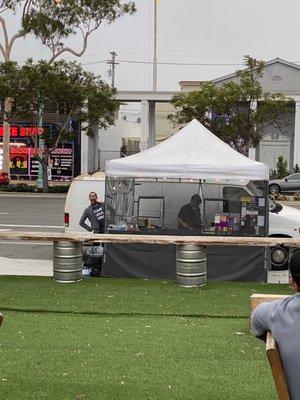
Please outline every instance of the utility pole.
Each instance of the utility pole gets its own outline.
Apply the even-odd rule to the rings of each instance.
[[[5,101],[4,111],[3,130],[3,158],[2,171],[7,173],[10,178],[10,115],[12,107],[12,99],[10,98],[6,98]]]
[[[153,91],[157,91],[157,4],[158,0],[154,0],[154,28],[153,35],[154,33],[153,50]]]
[[[38,147],[38,154],[41,160],[43,156],[43,152],[42,148],[44,147],[44,142],[45,141],[40,138],[40,131],[43,127],[43,120],[44,106],[42,102],[41,102],[38,109],[38,115],[37,132],[37,136],[36,136]],[[43,188],[44,190],[44,177],[43,170],[41,162],[39,162],[38,167],[38,176],[36,181],[36,185],[39,189]]]
[[[116,62],[116,58],[117,54],[113,51],[110,52],[112,59],[107,61],[107,64],[111,65],[111,86],[114,87],[115,87],[115,66],[119,64],[119,63]]]

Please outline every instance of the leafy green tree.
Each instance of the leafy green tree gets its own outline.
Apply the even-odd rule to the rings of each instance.
[[[279,156],[277,161],[276,166],[275,176],[277,179],[281,179],[287,176],[289,173],[287,166],[287,162],[288,161],[284,160],[283,156]]]
[[[267,126],[273,126],[280,127],[284,125],[283,117],[286,113],[291,111],[292,100],[283,96],[282,94],[270,94],[263,91],[260,81],[263,75],[264,62],[256,60],[247,55],[245,59],[246,65],[246,69],[237,71],[237,80],[218,85],[211,82],[206,82],[202,84],[200,89],[192,92],[184,93],[178,95],[173,98],[171,102],[175,110],[174,114],[169,115],[169,119],[175,124],[183,124],[189,122],[194,118],[198,120],[211,131],[224,141],[243,154],[248,154],[249,148],[257,146],[261,138],[262,132]]]
[[[120,17],[126,14],[131,14],[135,12],[135,6],[133,1],[125,2],[121,0],[15,0],[2,0],[0,3],[0,23],[3,33],[3,38],[0,42],[0,49],[5,61],[11,60],[11,55],[14,44],[18,39],[26,37],[28,34],[32,34],[46,46],[48,47],[52,55],[49,62],[51,62],[63,53],[71,53],[75,56],[79,57],[83,55],[87,47],[89,36],[95,31],[104,23],[111,23]],[[82,36],[81,47],[77,50],[68,46],[68,39],[79,34]],[[7,17],[14,13],[15,31],[10,38],[7,27]]]
[[[135,5],[133,1],[111,0],[5,0],[0,0],[0,30],[2,27],[2,34],[0,38],[0,51],[5,61],[11,61],[13,48],[17,41],[30,35],[32,35],[47,47],[50,51],[49,63],[55,61],[59,56],[69,53],[76,57],[81,57],[87,49],[89,36],[98,29],[103,23],[111,23],[120,17],[127,14],[132,15],[135,11]],[[11,98],[7,97],[4,106],[4,117],[3,144],[3,170],[9,174],[9,116],[11,112],[12,103]],[[8,19],[12,13],[14,16],[14,29],[11,35],[7,25]],[[74,48],[69,45],[69,39],[81,36],[81,41],[77,40],[78,48]]]
[[[39,139],[43,140],[43,147],[42,154],[37,152],[36,159],[42,164],[43,174],[43,190],[48,191],[47,168],[49,155],[64,139],[73,139],[74,133],[70,129],[70,121],[75,120],[82,124],[82,130],[91,136],[95,127],[106,128],[114,122],[114,116],[118,106],[114,98],[115,90],[102,81],[100,77],[90,72],[84,71],[80,65],[74,62],[56,61],[50,64],[45,61],[35,63],[29,59],[26,64],[21,67],[12,62],[0,64],[0,100],[2,104],[8,95],[14,99],[12,110],[10,116],[10,122],[17,118],[25,118],[39,126],[39,111],[45,105],[50,104],[59,116],[55,131],[44,130],[44,134],[31,136],[31,143],[38,151],[40,143]],[[10,86],[7,85],[7,76],[15,76],[14,91],[9,91]],[[2,93],[1,88],[5,88]]]

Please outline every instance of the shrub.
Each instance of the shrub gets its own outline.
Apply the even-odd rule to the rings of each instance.
[[[36,186],[29,185],[24,183],[20,183],[18,184],[14,184],[4,185],[0,186],[0,191],[5,192],[29,192],[34,193],[32,192],[37,192],[37,190]]]
[[[288,196],[282,194],[278,194],[276,198],[276,200],[281,201],[285,201],[289,199]]]
[[[70,185],[58,185],[54,186],[49,186],[49,193],[67,193],[69,189]]]
[[[17,183],[19,184],[0,185],[0,192],[17,192],[34,193],[41,192],[41,189],[38,189],[36,186],[23,183]],[[49,189],[49,193],[67,193],[70,185],[59,185],[55,186],[50,186]]]
[[[279,156],[276,165],[276,175],[277,179],[281,179],[288,175],[289,173],[288,169],[287,168],[287,161],[283,159],[283,156]]]
[[[299,201],[300,199],[300,193],[298,192],[299,193],[295,193],[294,196],[294,200]]]

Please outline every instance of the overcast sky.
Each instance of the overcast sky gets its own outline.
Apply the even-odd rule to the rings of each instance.
[[[300,30],[299,18],[300,12],[300,2],[295,0],[160,0],[158,7],[158,62],[183,64],[211,64],[209,65],[158,65],[158,90],[179,90],[179,80],[207,80],[230,73],[241,67],[244,55],[248,54],[257,58],[267,60],[278,57],[294,62],[300,62],[300,46],[298,41]],[[127,16],[108,26],[103,26],[91,37],[86,55],[80,59],[87,69],[99,73],[107,80],[108,65],[104,62],[110,57],[109,51],[117,51],[119,63],[116,72],[116,85],[119,90],[152,90],[152,65],[134,63],[134,61],[152,62],[153,0],[136,0],[137,11],[134,16]],[[19,41],[13,53],[13,58],[22,61],[31,56],[35,58],[47,58],[48,54],[44,47],[31,38]],[[12,33],[15,19],[10,18],[9,27]],[[235,64],[233,65],[211,65],[213,64]],[[75,59],[69,56],[64,58]]]

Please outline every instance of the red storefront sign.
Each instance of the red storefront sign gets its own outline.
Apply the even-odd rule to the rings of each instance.
[[[31,123],[24,125],[10,125],[10,173],[13,178],[30,179],[34,179],[37,177],[40,163],[35,159],[35,155],[39,152],[43,153],[43,148],[30,147],[30,140],[26,139],[29,137],[35,137],[44,133],[44,132],[52,127],[54,129],[52,125],[45,128],[38,128]],[[69,144],[52,150],[48,158],[48,164],[52,172],[52,179],[58,181],[71,180],[73,176],[74,162],[74,155],[73,144]],[[3,136],[3,126],[0,126],[0,148]]]
[[[30,127],[15,126],[11,126],[10,129],[10,136],[13,137],[22,137],[33,136],[44,133],[44,128]],[[0,126],[0,137],[3,137],[3,126]]]

